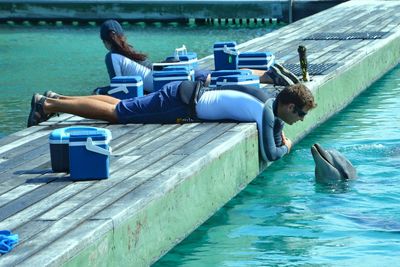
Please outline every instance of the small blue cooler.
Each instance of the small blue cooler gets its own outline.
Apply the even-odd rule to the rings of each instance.
[[[185,70],[181,69],[183,70],[178,70],[172,71],[170,70],[153,72],[153,85],[154,91],[160,90],[164,85],[170,82],[175,81],[179,81],[192,80],[192,78],[188,69]]]
[[[238,53],[236,49],[236,42],[216,42],[218,43],[214,43],[214,58],[215,70],[233,70],[238,68]]]
[[[143,96],[143,82],[141,76],[117,76],[111,79],[111,81],[110,88],[107,93],[109,95],[119,99],[126,99],[141,96]]]
[[[52,131],[49,136],[50,154],[52,170],[55,172],[69,172],[69,141],[70,133],[74,131],[83,131],[94,130],[98,129],[94,127],[82,126],[72,126],[70,127],[66,127],[57,129]]]
[[[217,80],[219,77],[233,75],[250,75],[252,74],[251,70],[220,70],[216,71],[212,71],[211,74],[211,80],[209,86],[211,88],[213,88],[217,86]]]
[[[96,128],[93,130],[74,131],[70,133],[69,149],[70,175],[71,179],[76,180],[101,179],[105,179],[109,177],[109,160],[111,153],[111,147],[108,146],[111,139],[111,133],[108,129]]]
[[[217,87],[221,86],[232,85],[242,85],[253,86],[259,88],[260,84],[259,77],[255,75],[231,75],[227,76],[222,76],[217,79]]]
[[[264,70],[268,70],[270,66],[274,64],[275,56],[270,52],[244,52],[239,54],[238,61],[238,67],[241,68],[260,69]]]

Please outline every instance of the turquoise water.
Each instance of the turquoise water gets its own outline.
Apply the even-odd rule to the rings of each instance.
[[[104,63],[104,58],[106,51],[99,37],[99,29],[97,25],[79,26],[66,26],[60,25],[0,25],[0,137],[25,128],[29,109],[30,98],[34,92],[42,92],[50,89],[64,94],[75,95],[83,95],[88,94],[98,86],[108,85],[108,75]],[[175,48],[185,44],[189,51],[197,52],[199,59],[212,53],[213,43],[217,41],[228,41],[232,40],[240,43],[265,34],[282,26],[278,24],[255,24],[246,26],[232,25],[200,26],[190,25],[184,26],[153,24],[155,25],[135,24],[123,24],[129,42],[138,50],[147,53],[154,62],[159,61],[172,54]]]
[[[346,109],[316,129],[295,147],[291,154],[274,164],[188,237],[154,265],[158,267],[173,266],[299,266],[399,266],[400,254],[400,78],[400,66],[397,66],[360,96]],[[310,146],[318,141],[323,147],[337,149],[351,161],[358,171],[357,179],[330,187],[316,184],[314,180],[314,164],[310,151]]]

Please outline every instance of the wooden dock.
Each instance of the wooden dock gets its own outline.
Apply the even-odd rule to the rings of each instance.
[[[66,23],[81,22],[101,22],[109,18],[114,18],[120,21],[135,22],[175,22],[186,23],[191,19],[200,24],[205,23],[222,23],[220,22],[245,23],[260,19],[260,23],[274,19],[279,21],[290,22],[300,19],[348,0],[233,0],[126,0],[59,0],[55,1],[49,0],[0,0],[0,22],[12,21],[17,23],[27,21],[34,23],[42,21],[51,22],[60,21]]]
[[[198,123],[179,125],[111,125],[64,114],[40,125],[13,134],[0,140],[0,229],[9,229],[21,236],[20,244],[11,252],[0,257],[0,266],[149,266],[201,224],[249,183],[267,165],[259,160],[257,133],[255,123]],[[295,69],[298,60],[297,47],[303,44],[307,49],[312,81],[306,83],[316,98],[318,107],[309,114],[304,121],[291,126],[285,126],[285,134],[297,142],[314,128],[342,109],[373,82],[400,62],[400,1],[351,1],[296,22],[286,27],[240,45],[240,51],[273,51],[279,61]],[[111,146],[114,152],[111,162],[111,178],[100,181],[72,182],[66,173],[51,173],[48,140],[48,135],[53,129],[76,124],[93,125],[110,129],[113,135]],[[210,56],[201,60],[201,66],[212,68],[214,59]]]

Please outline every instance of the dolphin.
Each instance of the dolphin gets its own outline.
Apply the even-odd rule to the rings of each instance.
[[[350,179],[357,177],[356,170],[353,166],[342,154],[335,150],[326,150],[318,144],[314,144],[311,148],[311,152],[315,163],[315,177],[317,182],[328,184],[331,184],[338,181]]]

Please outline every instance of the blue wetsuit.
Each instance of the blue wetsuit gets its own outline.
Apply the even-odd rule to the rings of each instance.
[[[229,120],[243,122],[256,122],[258,127],[260,148],[261,155],[264,160],[274,161],[280,158],[288,152],[288,147],[283,145],[281,136],[284,124],[282,120],[276,116],[277,104],[274,98],[260,90],[250,86],[225,86],[212,90],[205,88],[199,96],[195,106],[196,118],[205,121],[224,121]],[[165,85],[160,91],[154,92],[145,96],[130,99],[122,100],[116,105],[117,115],[120,123],[175,123],[183,118],[193,117],[190,106],[181,99],[180,92],[182,82],[172,82]]]

